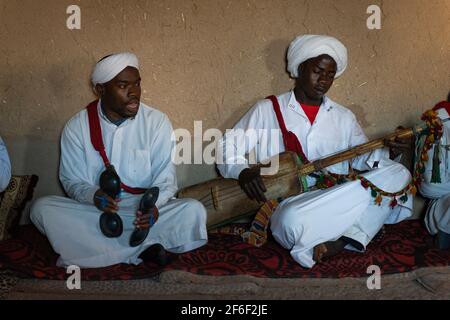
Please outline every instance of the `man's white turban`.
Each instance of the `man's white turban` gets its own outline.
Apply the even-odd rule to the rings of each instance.
[[[137,58],[135,54],[127,52],[124,52],[111,55],[98,62],[95,67],[92,74],[91,78],[94,88],[96,84],[103,84],[111,80],[127,67],[130,66],[139,69],[139,63]]]
[[[318,35],[304,35],[298,37],[292,41],[289,47],[287,55],[288,64],[287,68],[290,73],[292,78],[298,78],[298,66],[306,60],[325,54],[331,56],[335,61],[337,65],[337,72],[334,78],[338,78],[345,70],[347,66],[347,49],[340,41],[333,37]]]

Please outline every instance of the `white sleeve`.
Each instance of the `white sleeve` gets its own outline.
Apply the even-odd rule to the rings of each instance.
[[[173,129],[170,121],[166,115],[164,115],[164,119],[159,127],[156,131],[156,137],[153,144],[152,143],[151,157],[152,182],[151,187],[159,187],[160,194],[155,206],[159,207],[167,203],[170,198],[174,197],[178,189],[177,184],[176,169],[174,164],[172,161],[172,152],[175,147],[175,142],[172,138]]]
[[[249,167],[246,155],[255,147],[258,142],[260,130],[264,126],[260,108],[260,102],[257,102],[231,130],[227,130],[223,138],[218,141],[216,151],[216,161],[218,169],[223,177],[228,178],[238,179],[240,172]]]
[[[11,166],[9,156],[5,145],[3,141],[0,136],[0,192],[4,191],[8,185],[11,178]]]
[[[352,167],[358,170],[363,171],[372,169],[376,163],[381,168],[385,162],[391,162],[389,159],[389,151],[386,147],[382,149],[377,149],[355,158],[352,161]],[[353,117],[352,124],[352,131],[351,136],[350,147],[354,147],[362,144],[368,142],[368,139],[355,117]]]
[[[85,151],[81,139],[81,128],[73,128],[69,125],[66,125],[63,131],[61,139],[61,153],[59,177],[64,189],[70,198],[83,203],[94,204],[94,199],[93,198],[95,193],[100,187],[90,184],[87,176]],[[76,129],[80,130],[77,135]],[[72,126],[75,122],[70,122]]]

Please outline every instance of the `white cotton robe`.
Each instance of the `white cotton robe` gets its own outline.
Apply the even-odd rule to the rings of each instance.
[[[131,187],[145,188],[160,187],[160,194],[156,204],[160,213],[158,221],[152,226],[146,239],[140,246],[129,247],[129,239],[134,227],[133,223],[141,196],[122,192],[118,213],[123,220],[124,232],[119,238],[108,238],[103,235],[99,226],[100,211],[93,204],[94,193],[98,190],[99,177],[105,169],[102,159],[91,143],[87,109],[80,111],[66,124],[61,139],[60,181],[70,198],[52,196],[41,198],[34,203],[31,210],[31,219],[38,229],[47,236],[53,248],[60,256],[58,260],[58,266],[76,265],[86,268],[107,266],[119,263],[139,264],[141,260],[137,256],[151,244],[160,243],[166,250],[177,253],[185,252],[203,246],[207,241],[206,218],[206,210],[200,202],[190,199],[174,199],[177,189],[175,166],[170,159],[173,145],[171,124],[167,116],[161,112],[142,103],[136,116],[127,120],[118,126],[110,122],[102,113],[99,100],[97,108],[102,130],[102,135],[108,159],[114,166],[123,183]]]
[[[11,178],[11,165],[7,149],[1,137],[0,138],[0,192],[3,192],[7,187]]]
[[[309,268],[315,264],[312,258],[314,247],[321,243],[346,236],[359,242],[365,247],[385,223],[396,223],[410,216],[412,211],[412,198],[410,194],[407,203],[401,203],[393,209],[389,208],[390,198],[384,198],[381,206],[375,205],[369,190],[364,189],[358,180],[323,190],[312,191],[285,199],[277,208],[271,218],[271,230],[274,237],[282,246],[290,250],[291,256],[302,266]],[[358,123],[353,112],[325,97],[313,124],[311,124],[295,97],[294,91],[290,91],[277,97],[287,129],[295,134],[299,140],[308,159],[312,161],[366,142],[367,138]],[[256,103],[234,128],[239,130],[229,131],[218,143],[218,167],[223,177],[238,179],[240,172],[249,165],[244,155],[253,150],[255,158],[259,163],[272,156],[285,151],[277,119],[270,100],[265,99]],[[366,173],[366,177],[381,189],[390,192],[399,191],[409,183],[411,176],[408,170],[400,164],[389,160],[386,150],[377,150],[369,154],[353,159],[351,166],[359,170],[369,170],[378,161],[378,168]],[[328,167],[328,171],[339,174],[348,174],[349,162],[345,161]],[[314,185],[315,179],[307,176],[308,185]],[[275,130],[275,136],[266,130]]]
[[[428,151],[428,160],[425,167],[424,180],[419,188],[422,195],[430,199],[432,199],[428,206],[425,218],[425,223],[429,233],[433,235],[437,234],[439,230],[450,235],[450,153],[450,122],[448,121],[443,123],[443,134],[439,144],[439,152],[441,183],[432,183],[431,181],[434,151],[437,146],[435,145]],[[438,109],[438,115],[441,119],[445,119],[449,118],[449,115],[445,109]]]

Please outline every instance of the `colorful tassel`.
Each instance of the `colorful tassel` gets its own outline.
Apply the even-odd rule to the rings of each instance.
[[[379,206],[381,206],[382,201],[382,197],[381,194],[378,194],[378,195],[375,200],[374,203],[378,205]]]
[[[361,185],[366,189],[368,189],[369,185],[367,181],[367,180],[362,179],[361,181]]]
[[[269,224],[271,215],[276,208],[279,203],[277,200],[267,200],[260,208],[256,214],[249,231],[242,234],[243,241],[253,245],[259,247],[263,245],[267,242],[267,231]]]
[[[371,195],[372,197],[376,198],[377,196],[377,191],[373,189],[372,188]]]
[[[394,197],[390,203],[390,206],[392,209],[396,207],[394,206],[397,206],[398,203],[395,197]]]
[[[417,188],[416,188],[415,184],[413,184],[410,189],[410,192],[413,197],[416,196],[417,192]]]
[[[406,193],[400,198],[400,201],[402,201],[402,203],[406,203],[408,201],[408,197]]]

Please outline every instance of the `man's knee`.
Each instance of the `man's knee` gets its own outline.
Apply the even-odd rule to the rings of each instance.
[[[54,201],[54,196],[46,196],[38,199],[34,201],[30,209],[30,218],[34,225],[40,229],[43,232],[44,219],[45,215],[52,211],[51,209],[53,205],[52,204]]]
[[[300,221],[298,211],[297,213],[293,205],[288,204],[276,210],[272,217],[271,222],[271,232],[274,237],[283,247],[288,248],[292,247],[296,241],[296,236],[299,232],[298,230],[302,228],[302,225]]]
[[[184,213],[185,215],[190,217],[193,221],[199,221],[200,223],[204,223],[206,224],[207,215],[206,210],[202,203],[197,200],[193,199],[183,199],[185,208]]]
[[[277,229],[279,228],[284,229],[293,227],[298,221],[298,213],[295,204],[288,203],[290,204],[282,205],[276,209],[271,219],[271,225]]]

